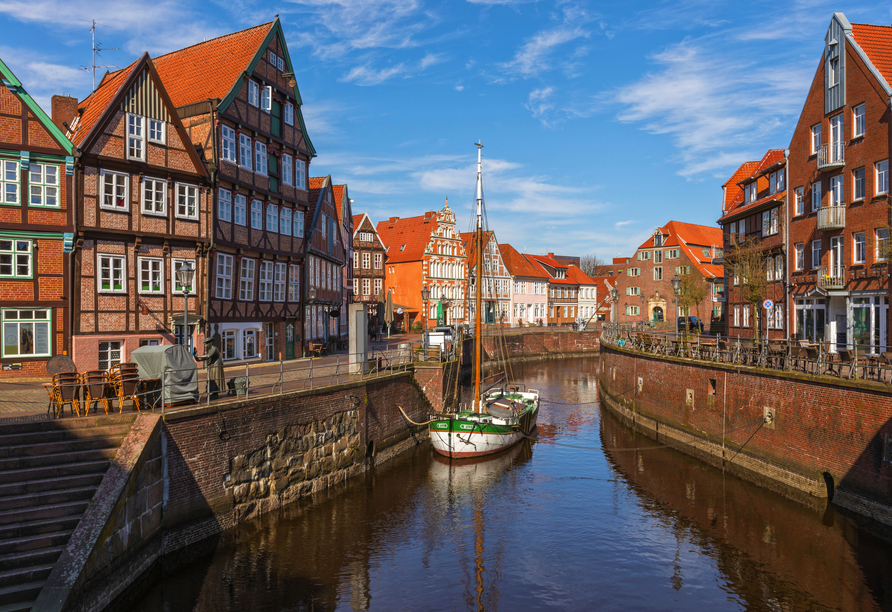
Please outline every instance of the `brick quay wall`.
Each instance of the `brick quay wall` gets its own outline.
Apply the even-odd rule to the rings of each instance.
[[[645,354],[630,349],[604,345],[600,352],[599,381],[602,407],[618,416],[628,424],[661,441],[678,445],[678,449],[780,492],[817,497],[830,497],[833,503],[892,526],[892,463],[886,460],[886,436],[892,437],[892,390],[884,384],[808,376],[803,374]],[[767,412],[771,412],[771,422],[763,424]]]

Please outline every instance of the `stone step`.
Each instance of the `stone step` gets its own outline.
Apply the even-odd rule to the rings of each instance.
[[[82,515],[89,504],[89,500],[79,500],[37,507],[30,506],[25,508],[17,508],[0,512],[0,525],[10,525],[16,523],[42,519],[49,519]]]
[[[41,456],[19,457],[0,459],[0,472],[15,470],[22,470],[40,467],[66,465],[73,465],[91,461],[108,460],[113,459],[118,450],[118,446],[86,450],[74,452],[64,452]]]
[[[51,442],[39,442],[15,446],[0,447],[0,459],[39,456],[45,456],[71,453],[110,447],[119,447],[124,437],[124,434],[113,436],[94,437],[82,439],[72,438]]]
[[[45,564],[47,565],[36,566],[16,569],[12,570],[0,571],[0,588],[12,587],[46,580],[52,570],[53,564]],[[0,598],[0,603],[8,603],[15,600],[4,601]]]
[[[47,479],[57,477],[62,477],[99,474],[104,475],[110,464],[109,459],[94,461],[85,461],[25,469],[19,469],[0,472],[0,486],[31,481]]]
[[[21,446],[52,442],[112,436],[125,436],[131,428],[131,423],[117,423],[108,425],[78,429],[64,429],[6,434],[0,426],[0,447]]]
[[[0,555],[9,554],[65,545],[73,532],[73,529],[54,531],[50,533],[17,537],[5,540],[0,540]]]
[[[65,546],[58,546],[56,547],[49,547],[37,550],[0,555],[0,572],[10,570],[54,564],[62,554]]]
[[[124,424],[132,425],[138,413],[132,412],[122,414],[104,415],[93,417],[81,417],[34,421],[23,421],[4,423],[0,418],[0,435],[7,435],[36,432],[50,432],[64,430],[70,431]]]
[[[15,523],[0,525],[0,541],[8,541],[17,538],[44,536],[49,537],[57,533],[74,530],[81,518],[81,514],[75,514],[30,520],[25,520]]]
[[[0,498],[0,511],[11,510],[23,508],[33,508],[37,506],[47,506],[69,502],[84,501],[89,502],[95,494],[97,487],[90,486],[51,490],[38,493],[12,496]]]
[[[27,481],[7,484],[0,484],[0,499],[7,497],[33,494],[62,489],[68,489],[80,487],[89,487],[98,488],[105,474],[100,473],[78,475]]]
[[[26,610],[30,610],[46,580],[41,580],[0,588],[0,612],[16,612]]]

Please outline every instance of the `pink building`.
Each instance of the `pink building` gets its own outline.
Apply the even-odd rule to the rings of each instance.
[[[511,305],[509,312],[510,325],[513,327],[535,325],[543,325],[548,323],[548,298],[549,276],[538,266],[534,265],[508,243],[499,245],[501,256],[511,280],[509,294]]]

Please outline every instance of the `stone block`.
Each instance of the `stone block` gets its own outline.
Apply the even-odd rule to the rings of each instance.
[[[151,485],[147,491],[147,509],[151,509],[161,503],[163,494],[163,482],[159,481]]]
[[[287,458],[282,457],[278,457],[272,461],[271,468],[273,473],[278,473],[286,470],[288,466],[288,462]]]
[[[235,486],[233,490],[233,496],[235,503],[241,503],[245,502],[249,498],[250,492],[250,484],[240,484]]]
[[[308,450],[304,457],[304,464],[309,464],[313,463],[314,459],[315,459],[314,452],[312,449]]]
[[[334,449],[334,445],[331,443],[326,443],[322,450],[322,456],[324,457],[328,457],[332,455]]]
[[[151,483],[162,480],[162,471],[163,467],[162,463],[162,459],[159,457],[146,462],[144,470],[146,474],[146,478],[149,483]]]
[[[319,463],[321,471],[325,473],[332,471],[335,467],[335,463],[333,457],[329,455],[321,459]]]
[[[252,468],[256,468],[263,464],[267,459],[266,447],[251,454],[248,458],[248,465]]]
[[[306,471],[308,479],[312,479],[316,478],[319,474],[321,468],[319,462],[311,462],[308,466]]]
[[[357,434],[349,436],[348,441],[348,445],[350,448],[354,448],[358,446],[359,444],[359,435]]]
[[[306,478],[306,470],[302,467],[294,467],[290,469],[288,474],[289,480],[289,484],[302,481]]]
[[[136,511],[138,513],[134,515],[130,515],[130,518],[135,518],[140,515],[148,509],[147,500],[148,495],[148,491],[145,487],[137,491],[136,496]]]
[[[231,476],[231,481],[233,485],[236,485],[248,482],[252,479],[251,476],[251,472],[245,471],[234,472]]]
[[[247,459],[244,455],[240,455],[235,457],[231,460],[231,471],[235,472],[243,470],[247,463]]]

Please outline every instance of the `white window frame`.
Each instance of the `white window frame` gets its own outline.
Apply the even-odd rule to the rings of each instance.
[[[272,94],[272,86],[265,86],[261,88],[260,101],[260,106],[261,110],[267,113],[271,112]]]
[[[243,194],[236,193],[234,197],[234,211],[233,221],[235,224],[247,227],[247,197]]]
[[[107,370],[121,362],[123,343],[122,341],[99,341],[97,347],[98,365],[99,369]],[[103,352],[105,355],[105,359],[103,359]],[[103,344],[105,347],[103,351]]]
[[[99,293],[104,293],[127,294],[127,271],[126,256],[101,253],[97,253],[96,282],[96,291]],[[103,272],[104,262],[108,262],[109,278],[109,288],[102,288]],[[120,281],[120,288],[115,288],[116,283],[114,281],[117,276]]]
[[[283,235],[290,236],[292,231],[292,209],[286,206],[282,206],[280,210],[279,229],[280,234]]]
[[[267,147],[265,143],[256,140],[255,145],[255,172],[262,175],[267,176],[268,174],[268,166]]]
[[[242,167],[253,171],[253,152],[254,148],[251,141],[251,137],[246,134],[239,134],[239,165]]]
[[[853,138],[858,138],[864,136],[866,132],[865,109],[865,104],[855,105],[852,110],[853,116]]]
[[[288,264],[284,262],[275,262],[274,269],[274,276],[273,299],[274,302],[286,302],[286,285],[288,270]]]
[[[2,351],[2,357],[6,358],[19,357],[25,358],[50,356],[52,352],[53,338],[52,309],[44,308],[29,308],[6,308],[0,309],[0,328],[3,340]],[[31,326],[32,352],[28,353],[20,352],[21,347],[22,325]],[[16,353],[7,353],[6,338],[11,335],[16,339]],[[38,338],[42,335],[46,340],[46,351],[38,352]],[[43,334],[38,334],[38,325],[44,329]],[[35,316],[37,312],[43,313],[43,317]],[[21,315],[31,313],[25,317]]]
[[[165,293],[164,261],[163,258],[147,257],[137,257],[137,263],[138,271],[137,286],[139,294],[161,294]],[[148,283],[148,288],[144,288],[146,283]]]
[[[866,195],[866,170],[864,166],[852,170],[852,198],[853,202],[862,201]]]
[[[804,270],[804,243],[795,243],[795,262],[796,270],[799,271]]]
[[[176,183],[176,188],[177,198],[175,214],[177,218],[196,220],[199,218],[199,190],[198,186],[185,183]],[[191,203],[191,214],[190,211],[190,201]]]
[[[888,159],[886,159],[875,163],[875,191],[876,195],[885,194],[889,192],[889,178]]]
[[[275,233],[279,233],[279,210],[277,205],[271,204],[267,204],[266,211],[266,229],[268,232]]]
[[[801,215],[805,214],[804,195],[804,187],[798,187],[794,189],[795,211],[795,215]]]
[[[362,269],[367,269],[365,270],[371,269],[371,253],[367,252],[362,252]]]
[[[811,126],[810,131],[810,151],[812,155],[817,154],[820,149],[822,145],[822,136],[821,132],[822,128],[821,123]]]
[[[305,160],[297,159],[295,162],[295,187],[305,190],[307,189],[306,176],[307,172]]]
[[[221,139],[222,143],[221,150],[221,156],[223,160],[233,163],[237,163],[238,153],[237,154],[236,135],[235,130],[231,127],[225,124],[221,125]]]
[[[56,164],[39,163],[32,160],[29,167],[29,207],[61,208],[61,201],[59,192],[60,180],[59,182],[60,166]]]
[[[844,206],[844,174],[839,174],[830,177],[829,202],[830,206]]]
[[[273,295],[273,281],[274,265],[272,261],[262,260],[259,267],[258,282],[258,300],[262,302],[268,302],[272,301]]]
[[[374,254],[374,269],[379,270],[383,269],[383,254],[379,252]]]
[[[750,309],[748,304],[744,304],[742,308],[743,327],[746,328],[750,327]]]
[[[242,359],[251,359],[258,358],[260,355],[258,351],[257,340],[257,329],[244,329],[242,332]],[[249,347],[253,348],[253,354],[248,351]]]
[[[215,297],[219,299],[232,300],[232,284],[233,276],[234,256],[218,252],[216,255],[215,293]]]
[[[886,261],[886,256],[885,255],[888,251],[889,238],[890,232],[888,227],[875,229],[875,259],[878,261]]]
[[[250,258],[242,258],[239,268],[239,301],[254,301],[254,281],[255,277],[256,261]]]
[[[183,292],[183,288],[179,284],[177,273],[180,267],[187,263],[188,263],[194,272],[189,290],[189,294],[194,295],[196,286],[195,284],[198,276],[195,259],[183,258],[171,258],[171,284],[172,290],[175,295],[181,295]]]
[[[259,107],[259,91],[260,85],[256,81],[248,79],[248,90],[247,94],[248,99],[248,103],[252,106]]]
[[[29,239],[22,239],[14,237],[1,237],[0,244],[8,242],[10,247],[0,249],[0,278],[11,279],[28,279],[33,278],[33,268],[34,256],[33,241]],[[9,266],[9,273],[6,274],[2,272],[2,266]],[[23,266],[27,268],[24,274],[21,274],[19,268]],[[6,262],[2,262],[5,258]]]
[[[286,125],[294,125],[294,105],[290,102],[286,102],[284,108],[284,121]]]
[[[127,112],[126,131],[127,135],[125,143],[126,147],[126,158],[131,160],[146,161],[146,118],[142,116]]]
[[[21,175],[18,161],[4,159],[0,159],[0,203],[5,204],[19,204],[19,197],[21,181]]]
[[[282,154],[280,162],[280,170],[282,182],[285,185],[294,186],[293,173],[293,157],[289,154]]]
[[[226,189],[220,188],[218,192],[218,219],[221,221],[232,222],[232,192]]]
[[[811,185],[811,199],[812,205],[811,210],[812,212],[816,211],[821,207],[822,193],[822,184],[819,180]]]
[[[821,263],[822,240],[813,240],[811,243],[811,268],[816,269],[820,267]]]
[[[141,211],[143,215],[160,216],[167,216],[167,181],[164,179],[160,179],[152,177],[144,177],[142,182],[141,197]],[[159,185],[161,197],[160,209],[157,208],[159,203],[155,197],[159,192]],[[153,197],[149,200],[149,191]]]
[[[100,169],[100,208],[122,212],[128,212],[130,201],[129,184],[130,176],[127,174]],[[113,201],[118,191],[123,191],[122,205],[106,204],[106,198],[111,197]],[[106,177],[112,177],[112,194],[107,193]]]
[[[251,221],[250,225],[251,229],[263,230],[263,203],[259,200],[254,199],[251,203],[250,217]]]
[[[863,232],[853,232],[853,264],[863,264],[866,260],[866,234]]]
[[[165,145],[166,143],[166,122],[151,118],[147,118],[148,129],[147,132],[149,142]]]
[[[288,292],[288,302],[293,303],[300,303],[300,264],[290,264],[289,269]]]
[[[295,210],[293,220],[293,224],[294,230],[292,235],[299,238],[304,238],[304,231],[305,219],[304,221],[305,212],[301,210]]]

